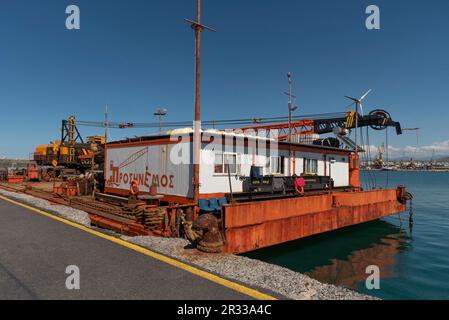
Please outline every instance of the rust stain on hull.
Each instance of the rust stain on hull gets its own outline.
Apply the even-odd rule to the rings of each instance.
[[[226,242],[225,251],[229,253],[243,253],[270,246],[341,228],[366,222],[402,212],[406,210],[406,205],[398,201],[396,188],[391,190],[379,190],[360,192],[345,192],[298,198],[234,204],[226,206],[225,211]]]

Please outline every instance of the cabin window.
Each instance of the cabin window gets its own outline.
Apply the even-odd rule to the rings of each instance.
[[[269,174],[284,174],[285,172],[285,157],[283,156],[272,156],[266,158],[266,162],[265,166],[266,170]]]
[[[237,160],[237,155],[235,154],[228,154],[216,153],[215,155],[214,168],[214,172],[215,174],[219,174],[228,173],[228,164],[229,166],[229,172],[232,174],[237,174],[238,165]]]
[[[224,173],[228,173],[228,167],[231,174],[236,174],[237,172],[237,155],[235,154],[225,154],[224,161],[225,159],[224,166]],[[229,163],[229,168],[228,166]]]
[[[267,166],[269,169],[271,174],[284,174],[285,161],[285,157],[281,156],[273,156],[273,157],[266,158],[269,159],[269,162]]]
[[[318,172],[318,160],[316,159],[304,159],[304,173],[307,174],[317,174]]]
[[[224,172],[223,167],[223,154],[219,153],[217,153],[215,154],[214,169],[214,173],[222,173]]]

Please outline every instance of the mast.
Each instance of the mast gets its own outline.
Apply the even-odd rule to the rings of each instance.
[[[200,152],[201,144],[200,107],[200,92],[201,70],[201,34],[202,30],[201,23],[201,0],[197,0],[197,23],[195,27],[196,55],[195,53],[196,60],[195,81],[196,79],[195,88],[195,94],[194,135],[194,201],[196,203],[198,203],[199,197],[199,174]]]
[[[356,116],[355,123],[355,152],[356,158],[358,161],[358,118],[359,112],[358,114],[359,107],[359,103],[357,100],[356,105],[356,111],[355,118]]]
[[[291,126],[292,118],[292,79],[291,72],[288,72],[287,76],[288,78],[289,91],[288,92],[289,97],[288,106],[288,124],[289,128],[288,137],[289,149],[288,170],[288,175],[292,176],[292,151],[291,147],[292,137],[292,130]]]
[[[195,102],[194,125],[194,135],[193,139],[194,155],[194,175],[193,179],[194,193],[194,202],[198,204],[199,196],[199,189],[200,185],[199,180],[200,163],[201,137],[200,99],[201,70],[201,32],[205,29],[212,31],[216,31],[211,28],[201,24],[201,0],[197,0],[197,20],[193,21],[188,19],[184,19],[190,23],[192,28],[195,32],[195,44],[196,42],[195,51]]]

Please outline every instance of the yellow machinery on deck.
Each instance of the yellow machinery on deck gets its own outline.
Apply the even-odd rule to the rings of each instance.
[[[50,143],[51,144],[38,145],[35,149],[33,156],[34,161],[41,166],[58,166],[62,167],[80,169],[88,167],[92,164],[90,161],[85,162],[85,159],[92,157],[105,142],[105,136],[93,136],[87,137],[86,143],[81,136],[76,126],[74,116],[70,116],[68,120],[63,120],[62,122],[61,139]]]

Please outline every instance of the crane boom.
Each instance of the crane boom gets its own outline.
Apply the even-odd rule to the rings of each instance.
[[[305,119],[292,122],[291,125],[292,134],[300,135],[303,134],[322,134],[331,133],[338,129],[352,129],[356,128],[356,112],[350,111],[343,116],[315,119]],[[365,127],[369,126],[375,130],[382,130],[388,127],[395,127],[397,135],[403,134],[400,123],[392,120],[389,113],[383,110],[374,110],[368,115],[362,116],[358,113],[358,122],[357,127]],[[278,123],[276,124],[249,126],[236,129],[244,131],[251,130],[258,132],[265,130],[268,136],[272,130],[277,130],[277,136],[279,140],[285,140],[288,133],[289,126],[288,123]]]
[[[290,123],[292,135],[311,134],[315,133],[320,134],[330,133],[339,128],[344,129],[354,129],[356,126],[356,112],[352,111],[345,113],[332,113],[319,115],[307,116],[301,118],[295,117]],[[289,123],[285,117],[277,117],[275,118],[261,118],[245,119],[223,120],[211,120],[202,122],[203,125],[227,127],[234,131],[245,131],[252,130],[259,133],[265,131],[268,137],[276,130],[278,140],[286,140],[290,131],[289,128]],[[390,114],[384,110],[375,110],[363,116],[358,114],[358,122],[357,127],[365,127],[369,126],[375,130],[382,130],[388,127],[395,127],[397,135],[402,134],[401,123],[392,120]],[[107,128],[116,128],[120,129],[131,128],[159,128],[161,124],[155,123],[109,122]],[[166,128],[187,127],[193,124],[188,121],[181,121],[177,122],[169,122],[163,124]],[[104,122],[82,121],[77,120],[75,124],[84,126],[103,127]]]

